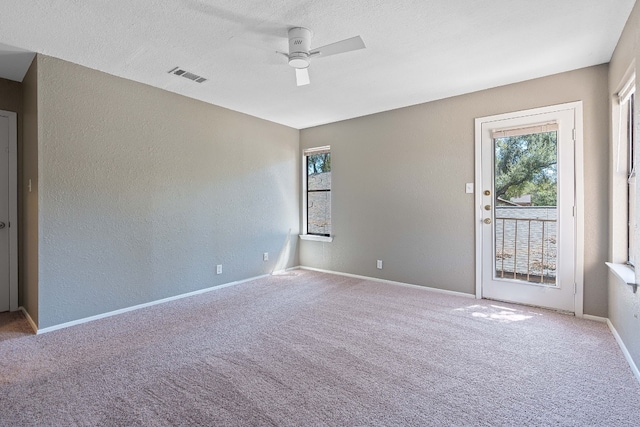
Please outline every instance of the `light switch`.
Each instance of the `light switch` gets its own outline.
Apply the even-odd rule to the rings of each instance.
[[[474,190],[474,184],[472,183],[466,183],[465,190],[467,194],[473,194]]]

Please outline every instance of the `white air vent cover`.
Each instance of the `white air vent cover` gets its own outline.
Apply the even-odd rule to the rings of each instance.
[[[172,74],[183,77],[198,83],[202,83],[208,80],[207,79],[203,77],[187,71],[178,67],[176,67],[168,72]]]

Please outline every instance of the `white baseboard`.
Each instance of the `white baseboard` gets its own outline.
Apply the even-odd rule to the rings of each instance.
[[[325,273],[354,278],[384,283],[394,285],[409,287],[450,295],[476,299],[475,294],[466,293],[446,290],[430,287],[400,282],[377,278],[346,273],[303,266],[297,267],[300,269]]]
[[[181,299],[237,285],[254,280],[270,276],[270,274],[266,274],[242,280],[232,282],[207,288],[157,300],[100,314],[48,327],[40,329],[31,321],[32,326],[36,332],[36,334],[42,334],[65,328],[101,319],[140,309]]]
[[[636,365],[624,343],[622,339],[615,328],[611,322],[607,319],[606,323],[615,338],[627,361],[636,379],[640,382],[640,371]]]
[[[299,266],[293,266],[295,267],[290,267],[283,270],[277,270],[272,272],[271,275],[277,276],[278,275],[282,275],[294,270],[298,270],[302,268]]]
[[[20,306],[19,308],[23,313],[33,331],[37,334],[38,333],[38,329],[36,324],[33,320],[29,314],[23,306]]]
[[[584,313],[581,317],[584,319],[594,321],[601,323],[606,323],[608,322],[608,318],[597,316],[585,314]]]

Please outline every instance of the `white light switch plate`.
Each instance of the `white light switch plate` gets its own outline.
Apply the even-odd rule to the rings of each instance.
[[[467,194],[473,194],[474,190],[474,184],[472,183],[466,183],[465,190]]]

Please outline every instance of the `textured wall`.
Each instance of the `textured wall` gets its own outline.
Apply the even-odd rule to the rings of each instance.
[[[19,173],[22,179],[22,221],[21,228],[23,232],[19,245],[22,258],[20,262],[20,280],[22,291],[22,304],[36,324],[38,323],[38,273],[39,269],[38,258],[38,147],[38,60],[34,60],[22,82],[24,111],[23,124],[23,144],[22,151],[23,155]],[[26,187],[31,178],[31,193]]]
[[[22,290],[22,304],[36,323],[38,322],[38,218],[39,214],[38,207],[38,95],[37,87],[38,67],[38,60],[35,58],[23,81],[23,144],[20,176],[23,180],[20,192],[22,196],[22,206],[21,227],[22,233],[19,244],[19,249],[21,256],[19,271]],[[30,193],[26,187],[30,178],[32,182],[32,189]]]
[[[299,131],[49,57],[38,56],[40,217],[39,328],[271,272],[289,229],[298,234],[300,180]],[[287,266],[298,264],[294,247]],[[215,275],[216,264],[223,264],[223,275]],[[270,262],[262,262],[262,252],[270,252]]]
[[[634,294],[631,288],[620,280],[613,274],[609,274],[608,280],[609,288],[609,318],[621,337],[635,362],[636,366],[640,366],[640,292]],[[636,3],[613,55],[610,65],[609,91],[612,101],[623,82],[628,69],[635,64],[636,71],[640,62],[640,4]],[[611,159],[612,181],[619,187],[611,189],[612,201],[617,200],[612,204],[611,219],[612,240],[610,248],[611,256],[610,260],[623,263],[626,259],[626,213],[620,214],[619,210],[626,211],[626,179],[622,177],[622,182],[614,180],[616,171],[617,125],[612,126],[610,150]],[[640,109],[636,102],[636,138],[640,133]],[[617,117],[612,115],[612,122],[617,123]],[[640,80],[637,74],[636,79],[636,89]],[[618,191],[622,191],[622,200],[618,196]],[[637,268],[635,277],[640,278]],[[636,101],[639,95],[636,91]]]
[[[607,316],[607,298],[605,262],[608,236],[606,199],[607,189],[607,65],[602,65],[539,79],[313,128],[301,130],[301,149],[331,144],[332,158],[332,225],[335,238],[332,243],[304,241],[300,244],[300,264],[314,267],[399,281],[468,293],[475,293],[474,195],[464,193],[465,183],[474,181],[474,118],[579,100],[584,101],[585,215],[585,312],[594,315]],[[376,258],[385,261],[383,270],[376,270]]]

